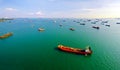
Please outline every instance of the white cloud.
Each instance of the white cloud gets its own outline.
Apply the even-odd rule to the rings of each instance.
[[[28,13],[28,15],[35,15],[38,16],[36,15],[40,16],[44,14],[40,11],[39,11],[37,12]]]
[[[44,16],[43,12],[39,11],[35,12],[28,13],[29,18],[30,17],[43,17]]]
[[[11,8],[5,8],[5,11],[17,11],[17,9]]]
[[[36,15],[42,15],[44,14],[40,11],[39,11],[34,14]]]

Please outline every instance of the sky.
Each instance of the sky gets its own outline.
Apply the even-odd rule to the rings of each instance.
[[[6,17],[11,18],[120,18],[120,0],[0,0],[0,18]]]

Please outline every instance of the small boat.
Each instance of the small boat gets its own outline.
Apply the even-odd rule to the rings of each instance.
[[[14,34],[10,32],[10,33],[5,34],[1,36],[0,35],[0,39],[3,39],[13,35]]]
[[[69,28],[69,30],[74,31],[76,30],[73,28]]]
[[[120,24],[120,22],[118,22],[115,24]]]
[[[85,23],[80,23],[80,25],[85,25]]]
[[[80,23],[78,20],[76,23]]]
[[[99,29],[101,27],[96,26],[92,26],[92,28]]]
[[[108,21],[102,21],[102,23],[108,23]]]
[[[46,29],[40,28],[39,27],[38,31],[44,31]]]
[[[62,24],[61,24],[58,26],[62,27]]]
[[[104,26],[106,26],[110,27],[111,26],[107,24]]]
[[[73,22],[76,22],[74,19]]]
[[[96,24],[96,22],[91,22],[92,24]]]
[[[89,46],[85,49],[74,48],[61,45],[58,45],[58,48],[59,50],[71,53],[80,54],[84,55],[88,55],[92,54],[92,51],[90,47]]]
[[[87,21],[91,21],[89,18]]]

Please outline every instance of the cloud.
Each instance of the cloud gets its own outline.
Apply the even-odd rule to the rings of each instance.
[[[39,11],[37,12],[28,13],[28,15],[38,15],[39,16],[44,14],[40,11]]]
[[[17,9],[11,8],[5,8],[5,11],[17,11]]]
[[[27,14],[31,17],[43,17],[44,16],[43,12],[39,11],[35,12],[32,12]]]
[[[44,14],[40,11],[39,11],[34,14],[36,15],[42,15]]]

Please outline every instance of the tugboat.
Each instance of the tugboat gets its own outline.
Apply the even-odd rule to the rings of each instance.
[[[46,29],[40,28],[39,27],[38,31],[44,31]]]
[[[1,36],[0,35],[0,39],[2,39],[12,36],[14,34],[11,32],[6,34],[5,34]]]
[[[96,26],[92,26],[92,28],[99,29],[101,27]]]
[[[61,45],[58,45],[58,48],[59,50],[71,53],[79,54],[84,55],[91,55],[92,53],[92,51],[90,47],[89,46],[85,49],[74,48]]]
[[[69,28],[69,30],[74,31],[76,30],[73,28]]]

